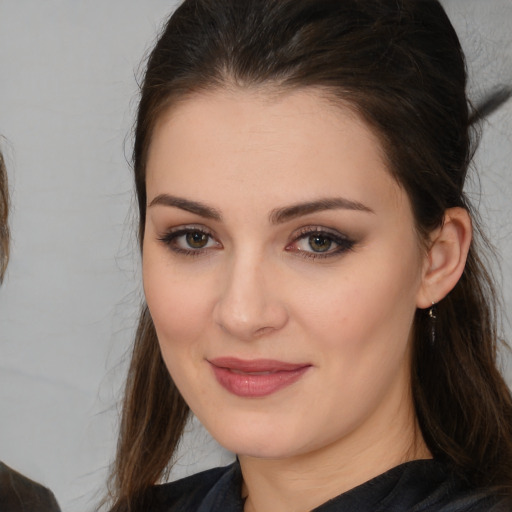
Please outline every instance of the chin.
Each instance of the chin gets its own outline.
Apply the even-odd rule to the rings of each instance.
[[[263,459],[283,459],[291,457],[297,454],[287,446],[281,446],[274,443],[270,445],[264,442],[254,442],[246,441],[248,442],[232,443],[228,445],[221,443],[220,444],[230,451],[240,456]]]
[[[301,453],[305,448],[303,444],[295,443],[293,438],[290,437],[286,429],[280,429],[277,434],[274,428],[248,430],[240,426],[239,428],[226,430],[220,433],[213,429],[209,432],[219,444],[229,451],[238,455],[243,456],[266,459],[279,459],[292,457]]]

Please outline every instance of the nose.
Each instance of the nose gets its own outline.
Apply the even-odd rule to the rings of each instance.
[[[226,332],[238,339],[248,341],[255,339],[283,328],[288,321],[288,313],[285,302],[279,292],[275,273],[278,269],[273,269],[272,265],[250,255],[237,257],[229,266],[223,275],[219,296],[214,308],[214,321]]]

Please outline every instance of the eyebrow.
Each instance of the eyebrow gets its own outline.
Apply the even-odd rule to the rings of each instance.
[[[276,209],[271,212],[269,217],[272,224],[278,224],[286,222],[295,218],[320,211],[338,209],[352,210],[370,213],[375,213],[372,209],[359,202],[339,197],[327,198],[309,202],[301,203],[281,208]]]
[[[206,218],[221,221],[222,217],[219,211],[202,203],[166,194],[161,194],[157,196],[149,203],[148,207],[152,207],[156,205],[175,207]]]
[[[337,209],[341,209],[374,213],[372,209],[359,202],[340,197],[326,198],[293,205],[272,210],[268,218],[272,224],[280,224],[301,216],[321,211]],[[178,208],[200,216],[206,218],[218,221],[222,221],[222,216],[219,210],[199,202],[166,194],[160,194],[149,203],[148,207],[159,205]]]

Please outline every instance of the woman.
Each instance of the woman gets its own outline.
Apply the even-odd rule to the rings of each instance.
[[[27,511],[48,512],[60,512],[60,509],[52,492],[38,483],[31,480],[0,461],[0,510],[4,512],[23,512]],[[8,221],[9,207],[9,198],[7,176],[2,153],[0,151],[0,285],[3,280],[9,257],[9,247],[10,237]]]
[[[495,98],[477,112],[468,108],[465,64],[459,41],[439,2],[432,0],[186,0],[170,19],[148,60],[136,125],[134,157],[146,302],[139,324],[126,391],[117,460],[112,477],[113,510],[230,511],[510,510],[512,475],[512,403],[510,393],[496,367],[497,342],[492,281],[480,259],[475,218],[462,190],[473,150],[470,125],[501,100]],[[189,414],[189,407],[221,445],[237,454],[237,463],[174,483],[154,486],[165,477]]]
[[[8,222],[9,204],[9,199],[7,178],[7,174],[2,154],[0,152],[0,283],[2,282],[8,262],[9,252],[9,240],[10,238]]]

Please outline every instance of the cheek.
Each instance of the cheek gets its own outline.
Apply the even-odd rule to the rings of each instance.
[[[404,251],[403,257],[397,262],[396,253],[391,246],[390,250],[368,251],[369,257],[360,257],[351,259],[347,266],[331,277],[328,288],[322,291],[317,289],[315,293],[305,293],[300,300],[300,310],[296,315],[313,335],[316,340],[322,340],[328,357],[332,356],[332,351],[340,352],[339,359],[349,367],[347,371],[356,371],[350,366],[358,359],[367,360],[377,366],[395,356],[397,351],[405,352],[409,339],[416,306],[415,298],[420,281],[419,262],[418,252],[412,246],[410,251]]]
[[[207,328],[206,323],[209,316],[210,306],[205,286],[192,276],[178,272],[166,262],[157,261],[145,255],[143,261],[143,278],[146,301],[153,320],[163,360],[170,374],[185,400],[196,409],[195,397],[208,395],[208,389],[202,377],[203,352],[200,340]]]
[[[208,287],[206,283],[198,283],[194,275],[189,275],[185,272],[179,272],[164,259],[154,254],[148,249],[144,251],[143,260],[143,279],[145,296],[157,333],[163,355],[169,350],[184,347],[191,349],[203,330],[205,320],[209,318],[210,302],[208,296]]]

